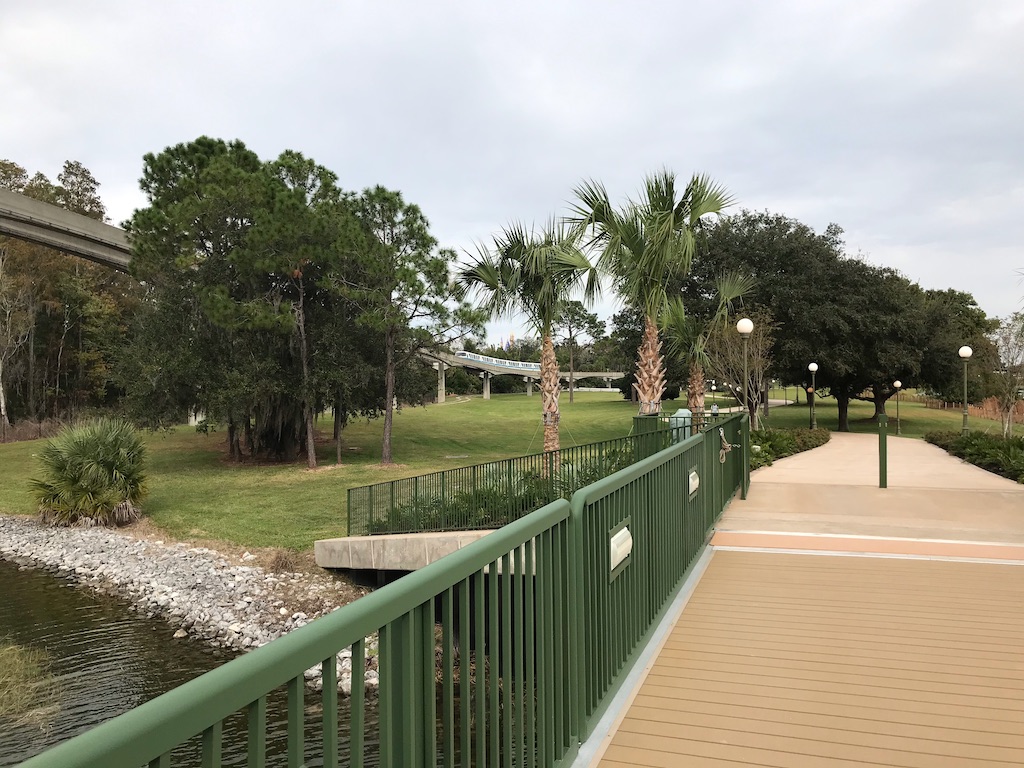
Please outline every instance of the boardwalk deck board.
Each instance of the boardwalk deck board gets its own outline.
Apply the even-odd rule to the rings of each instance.
[[[599,765],[605,768],[620,766],[898,766],[908,768],[939,766],[1007,766],[1024,764],[1024,565],[972,562],[718,550],[613,735]]]

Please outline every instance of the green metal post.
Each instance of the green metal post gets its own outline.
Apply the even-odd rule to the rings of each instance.
[[[968,359],[964,357],[964,375],[963,398],[963,414],[962,435],[966,437],[969,433],[968,422],[969,413],[968,408]]]
[[[750,456],[750,428],[749,415],[745,413],[741,423],[740,431],[742,447],[742,455],[743,465],[741,469],[740,481],[741,489],[741,500],[746,500],[749,488]]]
[[[883,414],[878,418],[879,428],[879,488],[887,488],[887,416]]]
[[[637,454],[636,458],[638,461],[653,455],[661,449],[660,437],[659,433],[663,426],[659,415],[633,416],[633,432],[637,437]]]
[[[808,398],[810,407],[810,427],[812,430],[816,429],[816,419],[814,402],[816,393],[815,380],[816,372],[812,371],[811,373],[812,379],[811,388],[808,394]]]
[[[901,435],[900,407],[900,392],[897,388],[896,399],[896,435],[899,436]]]
[[[748,398],[749,398],[748,358],[748,351],[749,333],[742,334],[743,342],[743,380],[742,384],[743,390],[743,398],[742,400],[744,413],[750,414]]]

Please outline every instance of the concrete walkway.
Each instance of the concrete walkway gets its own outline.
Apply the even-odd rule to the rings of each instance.
[[[736,534],[801,535],[824,537],[868,537],[949,542],[1024,545],[1024,486],[971,465],[919,439],[888,437],[888,489],[878,488],[878,437],[872,435],[833,433],[828,445],[778,461],[753,473],[747,501],[733,500],[719,524],[715,545],[737,545]],[[806,549],[805,543],[788,542],[792,548]],[[764,547],[773,539],[762,537]],[[754,546],[749,538],[743,543]]]
[[[985,472],[917,439],[889,437],[888,489],[878,489],[878,436],[834,433],[829,444],[754,472],[747,500],[733,499],[716,529],[704,570],[694,572],[681,592],[679,612],[658,629],[661,642],[645,651],[637,681],[619,694],[604,718],[614,722],[597,730],[581,751],[579,764],[615,768],[694,766],[772,766],[779,768],[876,765],[912,768],[1024,765],[1024,667],[1022,661],[1021,591],[1024,587],[1024,486]]]

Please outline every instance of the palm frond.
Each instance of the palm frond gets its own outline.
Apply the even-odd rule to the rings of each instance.
[[[478,254],[473,263],[460,273],[459,281],[476,292],[484,309],[493,316],[523,314],[542,337],[549,334],[573,293],[583,289],[585,299],[596,295],[598,285],[594,267],[578,246],[582,231],[569,222],[552,218],[538,231],[517,222],[508,225],[494,240],[493,250],[478,246]]]
[[[37,499],[42,520],[52,525],[120,525],[138,518],[139,514],[138,504],[145,495],[145,449],[133,426],[120,419],[101,419],[96,421],[67,428],[46,444],[39,454],[44,478],[30,480],[30,487]]]

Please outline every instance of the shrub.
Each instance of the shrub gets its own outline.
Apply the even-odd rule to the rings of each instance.
[[[823,445],[829,442],[831,435],[829,430],[823,428],[813,429],[804,429],[792,430],[796,443],[795,453],[806,451]]]
[[[48,441],[39,455],[44,478],[31,480],[32,490],[38,501],[41,520],[50,525],[63,526],[122,525],[136,520],[141,515],[138,505],[145,493],[144,463],[145,449],[133,426],[121,419],[101,419],[91,422],[66,428],[56,437]]]
[[[477,487],[443,496],[424,493],[404,503],[398,504],[383,517],[370,519],[367,524],[369,534],[439,530],[478,529],[500,527],[559,498],[569,499],[574,492],[634,463],[634,452],[631,445],[609,450],[599,457],[575,460],[562,457],[555,475],[547,476],[535,469],[510,473],[503,467],[499,467],[492,473],[481,473]]]
[[[751,431],[751,448],[750,469],[755,469],[772,464],[774,460],[819,447],[829,441],[831,433],[826,429],[766,429]]]
[[[960,433],[952,431],[932,431],[924,434],[924,439],[928,442],[937,446],[945,450],[950,451],[951,447],[960,437]]]
[[[1000,436],[975,432],[964,435],[954,432],[929,432],[924,436],[927,441],[972,464],[1020,483],[1024,483],[1024,438],[1016,437],[1005,439]]]
[[[295,553],[289,550],[281,548],[276,548],[271,552],[269,561],[267,563],[266,570],[276,573],[292,573],[298,570],[298,562]]]

